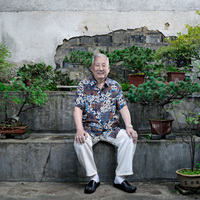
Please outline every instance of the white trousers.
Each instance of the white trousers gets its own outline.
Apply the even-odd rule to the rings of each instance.
[[[93,145],[100,141],[104,141],[108,142],[117,147],[117,167],[115,172],[116,176],[121,176],[132,175],[133,173],[133,166],[132,168],[134,153],[135,155],[136,146],[137,145],[133,143],[132,137],[131,139],[127,134],[125,129],[121,129],[117,135],[117,137],[113,138],[106,136],[103,135],[92,138],[88,133],[88,136],[84,144],[80,144],[75,141],[74,143],[74,147],[77,154],[78,159],[80,163],[84,168],[86,171],[86,176],[90,177],[96,174],[97,174],[97,170],[96,165],[94,161],[93,150]]]

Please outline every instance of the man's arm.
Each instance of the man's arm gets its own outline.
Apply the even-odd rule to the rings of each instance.
[[[133,142],[136,143],[137,143],[137,137],[138,139],[137,132],[131,127],[128,126],[131,125],[131,118],[129,110],[127,106],[124,106],[120,111],[120,113],[124,122],[126,127],[126,131],[130,138],[131,137],[133,138]]]
[[[75,141],[80,144],[83,144],[84,143],[86,138],[87,138],[87,134],[84,129],[82,124],[82,120],[83,112],[79,107],[75,107],[74,110],[74,120],[76,127]]]

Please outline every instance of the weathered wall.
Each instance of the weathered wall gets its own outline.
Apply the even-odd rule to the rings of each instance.
[[[44,107],[39,110],[33,109],[26,112],[22,113],[20,117],[20,121],[24,122],[25,124],[29,125],[29,129],[37,133],[41,132],[62,133],[75,133],[75,126],[73,118],[73,110],[74,106],[75,92],[57,91],[51,91],[53,92],[48,92],[50,96],[50,100],[48,104]],[[143,106],[139,104],[135,103],[128,103],[128,105],[131,115],[133,127],[137,130],[139,134],[144,132],[146,133],[150,133],[150,128],[149,119],[159,118],[159,111],[158,107],[154,106]],[[199,96],[188,99],[184,104],[186,108],[192,110],[197,113],[200,112],[200,108],[196,106],[195,102],[198,101],[199,103]],[[9,107],[8,113],[8,117],[11,117],[12,115],[17,113],[18,109],[16,105],[15,105]],[[3,111],[0,106],[0,122],[4,120],[4,116]],[[177,132],[178,128],[177,124],[174,120],[173,125],[173,131]],[[180,121],[183,126],[185,126],[184,118],[180,116]],[[168,118],[176,119],[170,112]],[[121,126],[124,126],[122,119],[121,121]],[[2,94],[0,91],[0,98]]]
[[[37,134],[33,134],[31,137],[25,140],[15,140],[11,139],[5,140],[0,140],[0,181],[50,181],[59,182],[86,181],[85,171],[81,166],[78,161],[73,145],[74,140],[73,137],[65,135],[53,135],[47,134],[43,135]],[[168,180],[176,180],[177,176],[175,172],[177,169],[190,167],[190,161],[188,145],[182,142],[180,138],[173,140],[148,140],[143,137],[139,138],[133,164],[134,175],[129,177],[129,181],[141,181],[160,180],[164,181]],[[107,143],[101,142],[94,146],[94,158],[97,166],[101,181],[107,181],[112,182],[115,175],[115,171],[117,163],[117,156],[115,147]],[[195,163],[199,161],[200,152],[199,149],[196,153]],[[200,141],[198,137],[197,140],[197,146]]]
[[[100,49],[110,52],[110,53],[116,50],[124,49],[126,47],[131,47],[132,45],[136,45],[144,48],[148,47],[154,50],[156,50],[162,46],[167,45],[164,40],[164,35],[158,31],[150,30],[146,27],[141,28],[124,30],[119,30],[111,32],[107,34],[91,36],[85,36],[75,37],[68,40],[64,40],[62,45],[59,45],[56,51],[55,58],[56,68],[63,72],[67,72],[71,79],[75,80],[75,82],[78,82],[85,78],[86,78],[90,75],[90,71],[87,68],[77,64],[71,64],[63,61],[66,55],[70,56],[71,52],[80,50],[83,51],[89,51],[95,54],[100,52]],[[109,75],[109,77],[115,80],[123,83],[125,82],[129,82],[128,74],[132,73],[131,71],[119,64],[118,65],[114,64],[111,68]]]
[[[125,30],[138,28],[146,26],[150,30],[158,30],[166,36],[174,36],[178,32],[186,32],[185,24],[196,25],[199,23],[199,16],[195,14],[195,10],[200,10],[200,0],[179,0],[175,1],[161,0],[146,0],[142,1],[130,0],[125,1],[119,0],[107,1],[109,0],[95,1],[91,1],[87,0],[83,1],[71,0],[55,0],[57,1],[46,0],[42,1],[38,0],[31,1],[21,0],[0,0],[0,41],[1,41],[8,46],[12,53],[12,61],[19,65],[26,63],[44,61],[48,64],[55,66],[54,59],[55,52],[58,45],[62,44],[62,40],[84,35],[91,36],[103,34],[106,34],[113,31],[123,29]]]

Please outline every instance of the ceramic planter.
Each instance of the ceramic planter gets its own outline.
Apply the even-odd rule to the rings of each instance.
[[[181,72],[169,72],[167,73],[168,79],[167,77],[168,82],[172,81],[173,82],[184,81],[185,77],[185,73]]]
[[[200,174],[198,175],[186,175],[179,172],[181,170],[183,171],[187,169],[180,169],[176,171],[176,172],[178,179],[179,183],[183,188],[188,189],[196,189],[200,188]]]
[[[27,133],[28,127],[29,126],[23,126],[19,127],[0,127],[0,134],[11,134],[16,136],[24,134],[26,131]]]
[[[129,80],[130,86],[132,84],[136,86],[137,87],[141,84],[143,84],[144,83],[145,75],[136,75],[130,74],[129,76]]]
[[[167,120],[163,120],[151,119],[149,120],[151,128],[151,133],[153,134],[157,134],[162,136],[167,134],[171,134],[172,125],[173,119]]]

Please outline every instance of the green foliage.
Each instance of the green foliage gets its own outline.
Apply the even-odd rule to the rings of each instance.
[[[182,174],[189,175],[200,175],[200,169],[194,169],[193,171],[190,169],[187,169],[183,170],[179,170],[178,172]]]
[[[70,55],[71,56],[67,56],[67,54],[64,59],[64,62],[74,63],[83,65],[83,67],[85,67],[89,69],[92,63],[93,53],[88,51],[89,52],[83,51],[77,50],[79,51],[72,51]]]
[[[128,98],[130,102],[139,103],[143,105],[150,105],[148,106],[154,105],[161,106],[162,110],[164,107],[164,105],[171,103],[176,99],[181,99],[186,97],[190,95],[195,92],[200,92],[200,85],[197,83],[192,83],[190,79],[188,78],[184,81],[180,81],[176,83],[174,82],[166,82],[164,78],[160,78],[150,77],[148,81],[136,87],[132,84],[128,94]],[[161,113],[161,118],[163,117],[163,113]]]
[[[139,48],[139,47],[133,45],[132,47],[128,48],[124,55],[123,60],[123,65],[129,69],[134,71],[134,74],[139,73],[144,73],[144,74],[152,68],[152,65],[149,63],[153,61],[153,52],[150,48],[146,48],[144,49],[143,47]]]
[[[57,90],[57,85],[61,85],[66,86],[70,85],[71,86],[75,85],[74,81],[70,79],[70,76],[69,78],[68,73],[64,73],[60,71],[54,71],[54,75],[52,83],[47,87],[51,90]]]
[[[187,77],[186,81],[172,82],[166,82],[164,78],[160,78],[150,77],[150,78],[147,82],[136,87],[133,85],[131,85],[131,90],[130,88],[128,98],[131,102],[135,102],[140,103],[144,105],[158,105],[162,106],[166,104],[170,103],[175,99],[181,99],[185,97],[190,95],[195,92],[200,92],[200,85],[197,83],[192,83]]]
[[[116,50],[111,53],[107,51],[100,49],[99,48],[99,52],[104,54],[109,58],[109,62],[110,66],[121,61],[123,62],[123,66],[127,68],[128,70],[132,70],[134,74],[135,73],[142,73],[146,74],[152,67],[152,66],[151,62],[154,61],[154,54],[153,50],[147,47],[148,48],[139,47],[135,45],[134,45],[129,48],[125,47],[124,49],[120,50]],[[64,61],[66,62],[80,64],[89,69],[92,63],[93,53],[88,51],[88,52],[78,50],[80,51],[71,51],[73,52],[69,56],[65,56]]]
[[[188,72],[189,69],[190,71],[192,67],[191,64],[191,59],[194,59],[199,60],[200,58],[199,52],[200,44],[200,27],[199,25],[195,26],[192,26],[186,25],[187,30],[187,34],[177,33],[178,36],[175,38],[170,38],[165,40],[169,43],[169,45],[165,47],[161,47],[160,49],[156,51],[155,56],[155,58],[163,61],[166,65],[166,70],[169,71],[169,67],[173,66],[174,70],[179,71]]]
[[[120,83],[121,87],[122,87],[122,91],[128,91],[130,87],[130,84],[128,83]]]
[[[11,53],[5,45],[0,42],[0,81],[3,82],[8,82],[10,75],[10,71],[12,67],[12,65],[10,61],[9,60],[10,56],[11,58]]]
[[[151,139],[151,135],[149,134],[147,134],[146,137],[149,141]]]
[[[53,73],[53,67],[49,65],[47,65],[43,62],[39,63],[37,63],[33,65],[28,64],[23,66],[24,67],[19,68],[17,74],[18,72],[18,75],[24,79],[29,79],[40,78],[44,80],[52,79]]]
[[[54,82],[55,82],[60,85],[75,85],[74,81],[69,78],[68,73],[63,73],[60,71],[55,71],[54,74],[55,74],[54,78]]]
[[[52,82],[53,80],[53,76],[52,67],[48,66],[44,63],[39,63],[37,64],[24,66],[18,70],[18,77],[13,78],[12,80],[12,84],[8,86],[2,83],[0,83],[0,90],[4,92],[3,93],[0,104],[1,104],[1,107],[4,107],[5,115],[5,119],[8,119],[7,110],[12,104],[19,104],[19,110],[16,111],[11,118],[13,118],[18,119],[21,113],[34,108],[39,108],[43,106],[48,102],[49,98],[47,94],[44,92],[49,90],[49,86]],[[29,84],[27,85],[25,81],[28,80]]]
[[[111,65],[118,62],[123,61],[123,66],[127,68],[129,70],[133,71],[134,74],[146,74],[151,70],[153,66],[151,62],[155,61],[154,60],[154,54],[153,50],[147,47],[148,48],[139,47],[135,45],[134,45],[129,48],[125,47],[124,49],[120,50],[116,50],[111,53],[108,52],[103,50],[100,50],[101,53],[105,54],[109,58],[110,62]]]

